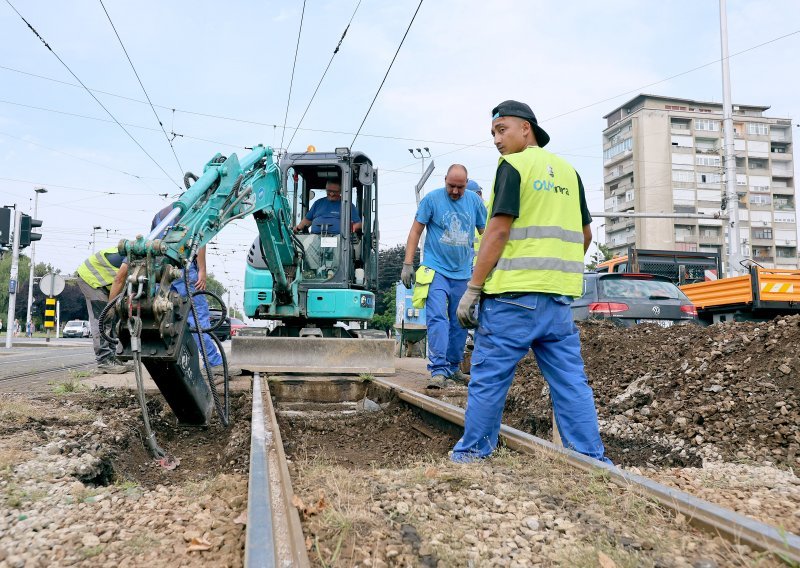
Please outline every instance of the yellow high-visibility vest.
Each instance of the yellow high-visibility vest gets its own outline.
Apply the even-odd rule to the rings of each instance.
[[[77,270],[77,275],[93,288],[99,288],[109,286],[112,284],[119,268],[115,266],[108,260],[107,255],[115,254],[119,254],[116,246],[100,251],[85,260]]]
[[[584,266],[583,233],[577,173],[569,163],[557,156],[539,147],[529,147],[521,152],[502,156],[499,163],[505,160],[519,172],[521,179],[519,216],[512,224],[509,238],[495,268],[485,282],[484,293],[491,294],[518,292],[542,292],[577,297],[581,296]],[[489,208],[491,212],[494,199],[493,186]]]

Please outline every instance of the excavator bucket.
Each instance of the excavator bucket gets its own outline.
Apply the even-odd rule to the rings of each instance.
[[[338,338],[316,337],[271,337],[264,334],[258,335],[241,333],[231,339],[231,364],[253,372],[311,374],[356,374],[389,375],[395,373],[394,361],[395,341],[384,338]]]

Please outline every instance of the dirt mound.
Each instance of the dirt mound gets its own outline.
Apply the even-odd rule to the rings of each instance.
[[[767,461],[800,469],[800,360],[800,316],[790,316],[763,323],[727,323],[708,327],[680,326],[664,329],[649,324],[623,330],[608,324],[588,322],[581,326],[582,349],[588,377],[595,393],[602,433],[610,458],[619,464],[695,466],[705,459]],[[543,437],[550,436],[550,403],[544,381],[533,358],[526,358],[520,365],[509,395],[504,421]]]

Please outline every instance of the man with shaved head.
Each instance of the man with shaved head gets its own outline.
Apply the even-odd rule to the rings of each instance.
[[[475,229],[482,234],[486,219],[486,210],[479,196],[471,191],[467,192],[468,174],[466,167],[460,164],[451,164],[445,178],[445,187],[430,192],[421,201],[407,240],[401,279],[406,288],[412,288],[416,279],[415,300],[424,298],[425,303],[429,353],[430,388],[441,388],[447,385],[447,380],[465,382],[459,368],[464,354],[467,332],[457,321],[456,308],[471,275]],[[421,265],[415,275],[413,261],[422,233],[427,228]]]

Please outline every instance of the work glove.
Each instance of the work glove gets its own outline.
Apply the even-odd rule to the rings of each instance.
[[[458,305],[457,310],[457,317],[461,326],[468,329],[477,327],[478,323],[476,310],[482,290],[482,286],[468,284],[467,288]]]
[[[415,275],[414,270],[413,263],[404,263],[402,269],[400,278],[405,287],[409,289],[413,287],[415,280]]]

